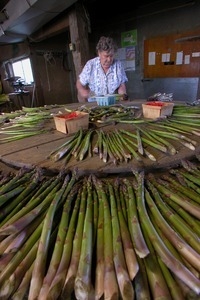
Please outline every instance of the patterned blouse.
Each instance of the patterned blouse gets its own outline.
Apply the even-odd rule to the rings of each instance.
[[[124,83],[128,81],[125,71],[122,65],[121,61],[115,59],[109,69],[107,73],[105,74],[102,67],[101,66],[99,57],[95,57],[95,58],[89,60],[84,67],[79,77],[81,84],[85,86],[87,85],[95,96],[103,96],[109,94],[113,94],[117,93],[117,90],[120,85],[120,84]]]

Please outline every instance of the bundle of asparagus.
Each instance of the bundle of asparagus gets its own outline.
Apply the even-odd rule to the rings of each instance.
[[[197,160],[194,164],[183,160],[182,167],[168,171],[158,177],[152,173],[146,175],[142,172],[133,171],[133,175],[126,178],[98,178],[94,175],[79,177],[75,170],[73,173],[62,170],[57,176],[48,178],[39,170],[22,170],[8,179],[2,178],[0,184],[0,299],[18,300],[73,299],[161,299],[198,299],[200,294],[200,248],[199,244],[200,230],[200,203],[199,199],[200,189],[200,168]]]

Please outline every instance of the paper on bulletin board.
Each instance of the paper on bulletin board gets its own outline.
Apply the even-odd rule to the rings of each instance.
[[[134,60],[135,62],[135,47],[133,46],[129,46],[125,48],[126,50],[126,60],[131,61],[133,61]]]
[[[162,56],[162,62],[169,62],[170,60],[170,53],[163,53]]]
[[[181,65],[183,62],[183,52],[181,51],[179,52],[177,52],[176,55],[176,65]]]
[[[135,46],[130,46],[126,47],[126,63],[125,70],[135,70]]]
[[[116,57],[121,61],[124,67],[125,71],[135,70],[135,47],[133,46],[127,46],[129,47],[120,48],[118,49]]]
[[[192,57],[200,57],[200,52],[193,52],[192,55]]]
[[[153,52],[149,52],[148,55],[148,65],[155,65],[155,56],[156,58],[155,54],[157,53]]]
[[[124,67],[125,71],[135,71],[135,61],[124,61]]]
[[[190,64],[190,55],[185,55],[184,60],[184,64]]]
[[[116,55],[116,58],[120,60],[125,60],[126,58],[126,48],[118,48]]]

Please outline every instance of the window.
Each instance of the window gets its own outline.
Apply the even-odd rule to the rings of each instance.
[[[30,60],[29,58],[25,58],[27,59],[20,60],[13,63],[12,62],[13,74],[14,76],[18,76],[21,77],[22,80],[24,80],[24,84],[27,85],[32,84],[34,82],[33,77],[31,65]]]

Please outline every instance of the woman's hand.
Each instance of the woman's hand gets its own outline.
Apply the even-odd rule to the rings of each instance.
[[[123,82],[119,87],[118,89],[118,93],[122,96],[121,97],[120,96],[121,100],[128,100],[128,96],[126,92],[126,86]]]
[[[125,101],[128,100],[128,96],[125,92],[125,94],[123,94],[123,98],[121,98]]]

